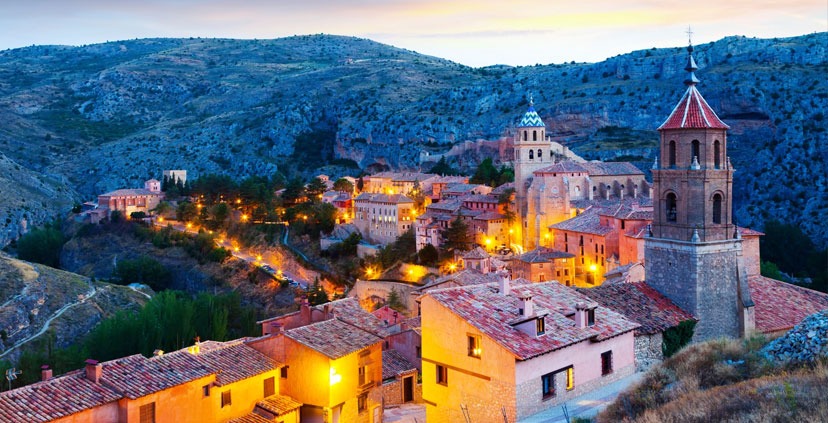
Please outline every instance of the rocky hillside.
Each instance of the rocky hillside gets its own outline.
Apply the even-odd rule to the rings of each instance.
[[[125,287],[90,281],[87,277],[14,259],[0,253],[0,360],[14,362],[21,352],[31,343],[41,343],[47,337],[55,347],[66,347],[91,330],[98,322],[120,310],[138,308],[148,300],[149,295]]]
[[[642,50],[610,58],[601,63],[474,68],[361,39],[319,35],[248,41],[216,39],[153,39],[122,41],[81,47],[39,46],[0,52],[0,152],[25,168],[65,182],[65,186],[85,198],[116,187],[133,186],[167,168],[187,168],[193,176],[212,171],[237,175],[268,174],[289,168],[310,174],[321,164],[339,159],[340,166],[416,168],[421,150],[439,153],[462,141],[500,138],[524,112],[530,92],[553,137],[586,158],[651,160],[657,140],[656,129],[682,95],[686,53],[683,48]],[[828,242],[828,227],[820,223],[828,217],[828,153],[824,115],[828,100],[827,70],[828,32],[785,39],[754,39],[731,37],[695,48],[702,93],[730,127],[730,153],[737,171],[736,205],[739,224],[758,227],[769,217],[798,223],[823,246]]]

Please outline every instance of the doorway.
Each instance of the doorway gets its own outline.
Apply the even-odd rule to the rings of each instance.
[[[405,403],[410,402],[414,400],[414,376],[403,377],[403,402]]]

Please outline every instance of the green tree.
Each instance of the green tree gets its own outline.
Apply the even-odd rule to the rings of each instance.
[[[63,234],[56,223],[46,225],[42,228],[35,228],[17,240],[17,250],[19,259],[40,263],[52,267],[59,268],[60,262],[60,253],[66,240]]]
[[[299,198],[305,195],[305,188],[303,183],[301,179],[297,178],[292,178],[294,179],[289,180],[281,196],[284,201],[288,203],[293,203]]]
[[[450,223],[448,228],[443,231],[444,241],[443,248],[448,251],[453,251],[457,250],[462,251],[467,251],[470,247],[473,241],[469,231],[468,226],[465,221],[464,222],[459,215]]]
[[[323,304],[329,302],[329,299],[327,294],[321,286],[318,278],[314,280],[314,284],[308,289],[307,294],[308,301],[311,306]]]
[[[124,286],[133,283],[138,283],[148,285],[155,291],[161,291],[168,288],[171,278],[171,274],[165,266],[153,258],[146,256],[141,256],[136,259],[123,259],[117,262],[115,272],[115,274]]]
[[[420,264],[427,266],[434,266],[439,259],[439,253],[437,249],[431,244],[427,244],[418,252],[418,256]]]
[[[327,190],[327,186],[324,181],[317,177],[314,177],[308,184],[305,188],[306,194],[312,202],[319,202],[323,193]]]
[[[663,342],[662,347],[664,357],[670,357],[677,352],[691,341],[694,333],[696,322],[692,320],[686,320],[679,323],[679,325],[668,329],[663,333]]]
[[[406,312],[407,308],[402,300],[400,295],[395,288],[392,288],[388,296],[387,301],[387,305],[391,308],[399,312]]]
[[[183,222],[188,222],[194,220],[198,215],[199,211],[195,204],[188,202],[179,202],[176,212],[176,219]]]
[[[510,224],[514,222],[516,215],[511,206],[512,198],[514,194],[515,190],[514,188],[506,188],[498,197],[498,205],[503,206],[504,214],[508,223]]]
[[[214,222],[220,227],[227,219],[229,215],[229,208],[226,203],[218,203],[211,208],[210,213]]]
[[[460,171],[454,168],[446,161],[445,157],[441,157],[437,163],[429,170],[429,173],[433,173],[443,175],[459,175]]]
[[[485,184],[493,187],[497,185],[500,175],[498,171],[494,166],[491,158],[485,158],[479,165],[473,176],[469,180],[469,182],[475,184]]]
[[[333,187],[334,190],[339,191],[350,193],[353,193],[354,189],[354,184],[344,178],[339,178],[334,182]]]
[[[172,211],[172,207],[170,203],[166,201],[161,201],[153,210],[157,215],[161,216],[165,216],[170,212]]]
[[[358,192],[362,192],[364,189],[364,181],[363,176],[359,176],[359,179],[358,177],[356,188]]]

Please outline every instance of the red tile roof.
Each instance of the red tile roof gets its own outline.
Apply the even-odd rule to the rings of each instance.
[[[668,118],[657,130],[674,129],[702,128],[723,129],[729,129],[728,125],[721,121],[693,84],[687,90]]]
[[[302,403],[296,401],[292,398],[288,396],[278,395],[274,395],[269,397],[268,397],[257,403],[257,407],[261,408],[265,410],[280,416],[292,411],[299,409],[302,405]]]
[[[366,331],[378,337],[384,337],[390,334],[388,327],[381,319],[363,309],[356,298],[347,298],[326,303],[331,307],[333,314],[336,318]],[[315,306],[316,309],[324,309],[324,305]]]
[[[248,414],[231,420],[227,423],[273,423],[273,420],[271,420],[254,413],[250,413]]]
[[[685,320],[696,320],[693,316],[680,308],[669,299],[665,297],[644,282],[606,284],[593,288],[577,288],[578,291],[604,306],[623,315],[641,325],[636,331],[636,335],[644,334],[648,335],[658,333],[675,326]]]
[[[549,228],[554,229],[576,232],[593,234],[603,236],[613,232],[613,227],[601,225],[599,213],[603,210],[596,207],[592,207],[572,218],[549,226]]]
[[[382,339],[364,330],[335,318],[285,331],[285,336],[318,352],[332,359],[336,359],[361,350],[378,343],[382,342]]]
[[[496,282],[500,280],[500,276],[495,273],[482,273],[479,271],[472,269],[464,269],[457,272],[440,277],[422,287],[417,288],[415,291],[422,292],[443,287],[439,286],[448,283],[457,286],[466,286],[484,284]]]
[[[615,207],[603,210],[598,213],[602,216],[609,216],[624,220],[648,220],[652,221],[654,216],[652,206],[648,206],[642,207],[634,203],[625,203],[619,204]]]
[[[387,350],[382,352],[382,376],[383,380],[393,378],[399,375],[417,370],[417,368],[398,352],[394,350]]]
[[[49,421],[68,416],[92,408],[114,402],[123,397],[120,393],[105,385],[94,383],[86,379],[84,371],[75,371],[48,381],[36,383],[5,392],[0,393],[0,422],[7,423],[28,422],[32,423]]]
[[[790,329],[809,315],[828,308],[828,294],[805,288],[757,275],[747,278],[751,297],[755,305],[754,312],[755,316],[756,330],[763,333],[770,333]]]
[[[102,382],[114,387],[128,398],[134,399],[197,379],[211,375],[213,371],[198,357],[183,350],[179,350],[156,357],[146,358],[138,354],[102,363]]]
[[[532,173],[536,174],[545,173],[586,173],[587,169],[581,166],[580,164],[573,161],[562,161],[546,167],[537,170]]]
[[[229,384],[280,368],[282,365],[254,349],[242,343],[228,345],[223,348],[217,348],[207,352],[200,353],[197,357],[205,363],[210,370],[216,374],[216,383],[220,386]]]
[[[555,259],[566,258],[573,258],[576,256],[573,254],[544,247],[540,247],[516,257],[516,259],[526,263],[544,263],[551,262]]]
[[[739,231],[742,236],[763,236],[766,234],[765,233],[748,228],[742,227],[738,227]]]
[[[618,313],[597,304],[584,295],[556,282],[549,282],[512,286],[512,294],[504,295],[498,292],[497,284],[488,284],[435,290],[425,294],[478,329],[492,340],[515,355],[518,360],[525,360],[581,342],[589,340],[601,341],[633,330],[640,326]],[[546,333],[535,338],[509,324],[520,316],[519,311],[523,304],[516,296],[523,292],[528,292],[533,298],[535,310],[539,312],[545,309],[550,312],[545,317]],[[582,328],[577,328],[571,316],[577,303],[584,303],[595,307],[596,325]]]

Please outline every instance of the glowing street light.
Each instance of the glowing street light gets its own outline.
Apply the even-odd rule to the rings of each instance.
[[[192,228],[192,223],[188,222],[186,225],[187,228],[190,229]]]
[[[241,218],[243,222],[244,221],[247,221],[249,217],[247,214],[242,214]]]

